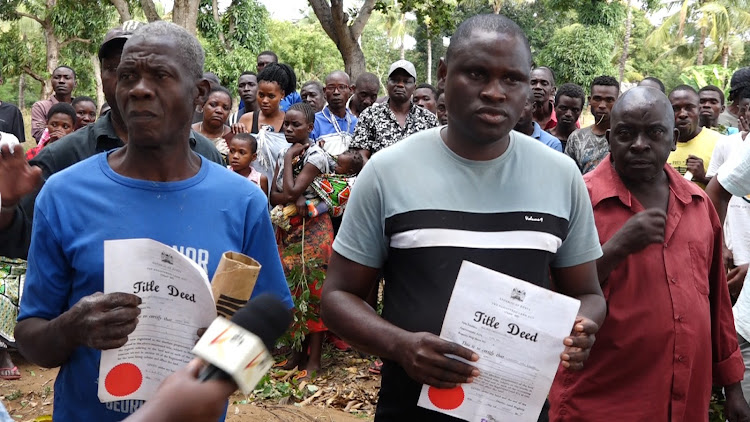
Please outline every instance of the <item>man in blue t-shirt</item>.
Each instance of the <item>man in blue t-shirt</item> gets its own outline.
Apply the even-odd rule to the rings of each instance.
[[[315,118],[315,126],[309,138],[316,140],[324,136],[333,134],[347,137],[350,142],[357,123],[357,119],[348,108],[347,104],[351,95],[349,75],[342,71],[335,71],[326,76],[325,81],[324,92],[327,104],[321,111],[316,113]]]
[[[527,100],[518,122],[517,122],[513,130],[520,132],[541,142],[551,148],[562,153],[563,152],[562,143],[553,135],[543,130],[539,124],[533,120],[533,106],[534,104],[533,95],[531,95]]]
[[[91,157],[50,177],[38,196],[22,308],[15,334],[19,350],[32,362],[47,367],[62,366],[55,384],[54,421],[119,421],[136,411],[143,403],[139,401],[100,402],[97,397],[100,351],[122,347],[138,323],[140,298],[128,293],[103,293],[104,241],[112,239],[150,238],[174,247],[199,264],[212,279],[223,251],[238,251],[255,258],[263,267],[255,286],[254,295],[270,291],[292,308],[292,302],[280,262],[263,193],[246,179],[202,158],[191,150],[189,140],[193,107],[205,98],[209,85],[203,77],[204,52],[195,37],[176,25],[161,21],[141,27],[125,44],[118,69],[117,102],[126,124],[129,141],[125,147]]]

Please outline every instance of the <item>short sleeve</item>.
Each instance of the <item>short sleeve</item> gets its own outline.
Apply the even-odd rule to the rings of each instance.
[[[247,218],[245,226],[243,253],[261,263],[261,269],[253,292],[252,297],[265,293],[270,293],[277,297],[290,309],[294,306],[283,269],[281,263],[277,246],[265,199],[259,188],[255,187],[248,206]]]
[[[577,152],[579,145],[580,140],[579,136],[580,130],[578,129],[571,133],[568,139],[564,153],[573,159],[579,167],[580,170],[579,160],[578,162]]]
[[[719,168],[717,176],[719,182],[727,191],[736,196],[744,196],[750,194],[750,142],[742,142],[741,147],[737,149],[721,168]]]
[[[351,148],[358,149],[371,150],[374,139],[374,133],[371,133],[371,122],[373,117],[371,113],[372,106],[364,110],[360,116],[355,128]]]
[[[587,189],[581,175],[576,173],[571,176],[571,211],[569,221],[568,235],[559,248],[552,264],[553,267],[571,267],[595,260],[603,256],[596,227],[592,208]]]
[[[59,316],[67,309],[72,280],[72,271],[61,242],[57,237],[59,230],[59,219],[49,200],[49,190],[44,188],[36,200],[36,208],[32,231],[32,237],[25,283],[20,308],[19,321],[29,318],[39,318],[51,320]]]
[[[726,136],[719,138],[713,150],[706,173],[706,177],[712,177],[716,175],[720,167],[726,162],[736,140],[735,137],[740,135],[732,135],[730,136]]]
[[[371,161],[367,163],[354,184],[342,223],[333,245],[333,249],[342,256],[361,265],[373,268],[381,268],[387,257],[387,241],[384,233],[385,215],[384,193],[380,181],[376,167],[377,163],[376,156]]]
[[[328,159],[326,153],[316,145],[312,151],[309,154],[307,158],[306,164],[311,164],[315,166],[320,172],[322,174],[330,173],[330,169]]]

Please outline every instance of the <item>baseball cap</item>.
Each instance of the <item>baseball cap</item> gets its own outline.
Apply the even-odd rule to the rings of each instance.
[[[121,25],[108,31],[99,49],[98,55],[99,59],[106,55],[108,50],[117,46],[121,47],[133,34],[138,28],[145,25],[145,23],[131,20],[125,22]]]
[[[415,68],[413,64],[409,61],[401,59],[395,62],[391,65],[388,72],[388,76],[398,69],[402,69],[405,71],[416,80],[417,76]]]

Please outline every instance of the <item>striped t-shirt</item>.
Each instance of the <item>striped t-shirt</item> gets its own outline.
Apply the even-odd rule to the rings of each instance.
[[[333,246],[337,253],[361,265],[383,269],[385,280],[383,318],[411,332],[428,331],[439,335],[461,262],[465,260],[549,288],[549,267],[570,267],[597,259],[602,255],[587,190],[576,164],[568,157],[523,134],[512,132],[509,147],[500,157],[487,161],[471,161],[456,155],[441,141],[440,127],[420,132],[374,155],[357,178],[340,230]],[[393,363],[385,361],[378,413],[385,407],[416,406],[420,385],[408,378],[403,370]]]

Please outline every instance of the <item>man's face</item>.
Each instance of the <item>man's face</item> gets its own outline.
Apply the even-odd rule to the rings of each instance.
[[[156,146],[172,141],[177,142],[176,137],[181,137],[189,128],[196,104],[203,104],[198,98],[206,94],[208,84],[204,79],[201,86],[199,76],[190,75],[184,70],[186,66],[180,56],[175,42],[170,39],[154,39],[135,41],[131,38],[123,50],[122,58],[117,71],[118,79],[116,91],[117,103],[130,135],[129,142],[137,142],[145,146]]]
[[[71,95],[76,85],[75,77],[73,71],[70,69],[62,67],[54,71],[51,80],[53,89],[56,95],[61,96],[66,96]]]
[[[663,97],[659,98],[652,92],[647,92],[644,96],[628,95],[629,104],[623,106],[612,116],[611,127],[607,132],[611,155],[616,170],[622,179],[626,181],[642,182],[651,180],[661,172],[671,151],[675,148],[675,139],[678,133],[673,127],[667,104]],[[652,90],[651,88],[638,88]]]
[[[590,110],[597,123],[609,121],[609,116],[612,108],[619,95],[619,90],[617,86],[593,85],[591,95],[589,98]]]
[[[303,102],[308,103],[316,113],[322,110],[325,104],[323,94],[318,88],[316,84],[309,84],[300,89],[300,96]]]
[[[457,48],[448,63],[441,63],[439,70],[439,78],[446,78],[445,87],[445,98],[448,115],[449,125],[455,127],[465,141],[480,144],[493,143],[506,137],[519,119],[530,92],[529,76],[531,59],[529,50],[518,37],[508,34],[491,32],[475,29],[464,42],[472,48]]]
[[[700,109],[699,122],[702,127],[714,127],[719,116],[724,110],[724,107],[722,103],[720,94],[715,91],[707,90],[699,93],[699,101]]]
[[[253,75],[247,74],[241,76],[238,81],[238,93],[241,98],[246,104],[255,102],[258,88],[257,76]]]
[[[566,95],[560,95],[558,101],[555,105],[555,110],[558,121],[558,124],[564,127],[573,127],[579,118],[583,108],[583,99],[570,97]]]
[[[688,90],[681,90],[672,92],[669,97],[675,116],[675,126],[680,133],[679,140],[684,142],[688,141],[694,137],[698,131],[699,109],[699,98],[697,94]]]
[[[436,99],[432,90],[428,88],[420,88],[415,90],[413,97],[413,102],[417,105],[426,109],[435,114],[437,113],[436,104]]]
[[[116,101],[117,75],[117,69],[121,60],[122,48],[109,49],[109,53],[101,59],[101,76],[103,93],[106,101],[110,107],[111,113],[119,118],[121,115]]]
[[[544,68],[537,68],[532,71],[530,75],[530,83],[535,103],[540,104],[548,101],[556,89],[552,81],[552,76],[548,70]]]
[[[404,70],[399,68],[389,75],[387,85],[387,89],[390,99],[396,103],[401,104],[410,101],[415,89],[415,79]]]
[[[527,128],[532,124],[533,118],[533,107],[535,99],[532,94],[526,102],[518,121],[513,129],[521,131]]]
[[[261,55],[257,57],[256,69],[258,74],[269,64],[271,63],[275,63],[276,61],[273,56],[269,55]]]
[[[441,93],[438,98],[436,107],[437,115],[439,121],[441,125],[446,125],[448,122],[447,112],[445,102],[445,94]]]
[[[333,73],[326,78],[325,83],[325,97],[330,109],[336,110],[340,110],[344,109],[351,94],[348,77],[344,74],[340,73]]]
[[[379,89],[379,85],[366,83],[364,82],[354,88],[354,95],[352,100],[352,104],[358,113],[362,112],[376,101]]]

